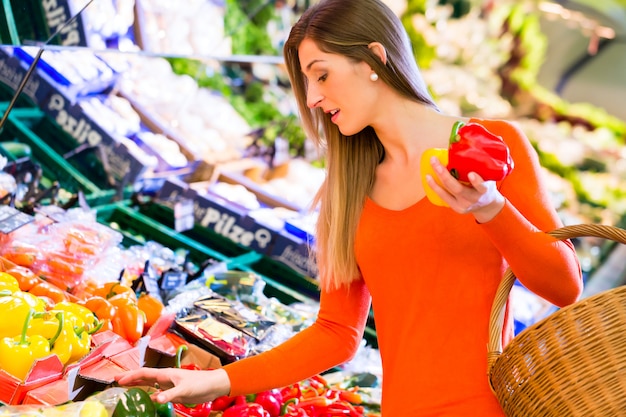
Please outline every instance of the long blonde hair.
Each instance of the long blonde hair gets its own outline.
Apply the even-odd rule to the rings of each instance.
[[[298,52],[299,45],[305,38],[313,40],[319,49],[327,53],[342,55],[356,62],[366,62],[379,76],[380,80],[388,84],[405,97],[436,108],[427,90],[416,63],[407,34],[399,19],[385,4],[378,0],[323,0],[307,9],[291,30],[283,51],[291,83],[297,102],[303,128],[310,139],[324,152],[326,160],[326,178],[314,201],[314,206],[319,208],[314,256],[319,270],[320,285],[331,290],[360,277],[354,249],[356,231],[364,202],[374,183],[376,167],[384,157],[384,149],[374,130],[369,126],[353,136],[344,136],[320,108],[308,109],[306,98],[306,82],[301,70]],[[372,42],[379,42],[386,48],[387,60],[385,64],[367,47]]]

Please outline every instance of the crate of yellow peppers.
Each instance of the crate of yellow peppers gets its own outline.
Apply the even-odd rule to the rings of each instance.
[[[11,275],[5,272],[0,272],[0,370],[24,382],[36,361],[52,355],[57,356],[62,365],[76,361],[88,353],[91,347],[91,334],[99,330],[101,324],[93,313],[87,308],[71,301],[61,301],[50,306],[42,298],[25,291],[21,291],[17,280]]]

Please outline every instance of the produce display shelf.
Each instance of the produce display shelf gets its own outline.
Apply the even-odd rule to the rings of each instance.
[[[277,298],[287,304],[295,301],[304,302],[319,302],[319,287],[313,279],[300,274],[285,265],[257,252],[249,252],[245,255],[241,255],[248,249],[209,229],[197,224],[192,229],[179,233],[186,237],[195,240],[199,243],[214,248],[224,249],[237,257],[233,264],[243,271],[251,271],[262,277],[264,281],[271,284],[267,290],[268,297],[274,291],[278,291]],[[138,210],[150,219],[172,228],[174,221],[174,213],[170,207],[152,202],[138,206]],[[364,337],[372,347],[377,347],[377,339],[374,321],[373,312],[370,311]]]
[[[235,257],[250,252],[251,249],[236,243],[230,239],[196,223],[195,223],[191,229],[179,232],[183,235],[217,251],[231,257]],[[171,207],[161,204],[152,202],[148,202],[137,207],[144,215],[169,227],[174,229],[174,211]]]
[[[296,290],[309,297],[315,299],[319,299],[319,288],[315,279],[302,275],[288,266],[280,262],[274,260],[262,253],[262,256],[253,261],[248,264],[249,268],[259,274],[270,277],[276,281]],[[230,256],[237,256],[249,250],[249,249],[232,241],[228,238],[217,233],[209,228],[205,227],[196,223],[192,229],[181,232],[183,234],[203,244],[227,254]],[[149,217],[154,219],[173,228],[174,220],[174,212],[172,208],[166,205],[157,203],[150,203],[140,206],[140,210]]]
[[[315,298],[303,293],[279,280],[273,275],[264,274],[250,266],[262,259],[263,255],[237,244],[231,240],[197,224],[191,229],[182,232],[174,232],[174,216],[173,210],[169,207],[155,203],[145,203],[137,207],[140,213],[153,220],[169,228],[175,233],[197,242],[230,258],[233,266],[240,270],[254,272],[270,285],[266,292],[267,296],[276,296],[279,300],[288,304],[295,302],[311,303],[319,301]]]
[[[211,260],[224,263],[229,270],[237,270],[249,272],[254,272],[246,265],[261,255],[251,251],[240,254],[234,257],[230,257],[204,245],[174,230],[143,214],[130,205],[130,201],[123,201],[101,206],[95,207],[97,218],[99,222],[119,231],[124,237],[122,244],[126,246],[144,243],[149,240],[159,243],[173,250],[182,249],[189,251],[190,260],[198,264]],[[266,283],[265,294],[269,297],[275,297],[284,304],[290,304],[295,302],[310,303],[315,301],[280,283],[268,277],[257,274]]]
[[[107,225],[123,234],[123,245],[127,246],[143,244],[147,241],[154,241],[172,249],[184,249],[189,251],[191,261],[200,264],[208,260],[227,261],[228,257],[218,252],[196,242],[184,236],[154,220],[140,213],[130,206],[127,201],[123,201],[95,207],[96,215],[99,222]]]

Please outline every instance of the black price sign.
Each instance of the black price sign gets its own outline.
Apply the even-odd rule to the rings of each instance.
[[[166,271],[162,274],[161,289],[166,291],[170,291],[178,288],[185,284],[188,276],[187,272],[181,271]]]

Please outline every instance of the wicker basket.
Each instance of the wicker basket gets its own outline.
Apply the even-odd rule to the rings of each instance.
[[[488,378],[493,390],[507,417],[607,417],[626,416],[626,285],[590,296],[559,310],[521,332],[502,350],[501,338],[506,301],[516,278],[509,269],[499,286],[491,312],[489,335]],[[626,244],[626,230],[611,226],[599,225],[576,225],[563,227],[548,233],[560,239],[588,236],[601,237]]]

